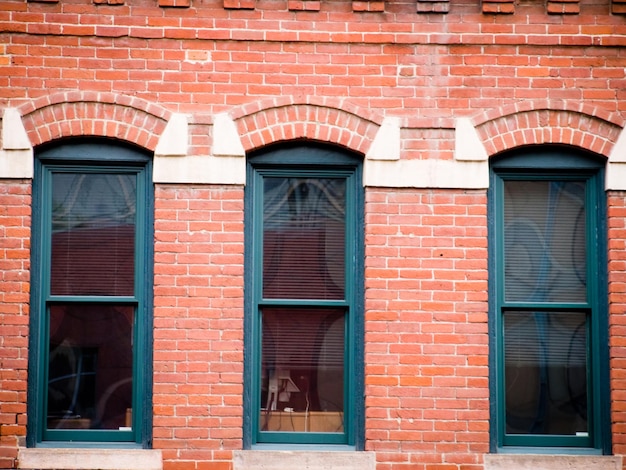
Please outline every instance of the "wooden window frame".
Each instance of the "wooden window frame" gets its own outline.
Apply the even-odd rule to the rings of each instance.
[[[362,450],[364,443],[363,356],[363,221],[364,193],[362,185],[362,166],[360,157],[331,147],[306,143],[296,143],[267,148],[250,156],[247,167],[247,183],[245,201],[246,252],[245,259],[245,356],[244,413],[244,448],[261,448],[265,446],[284,448],[291,446],[325,446]],[[259,430],[261,350],[260,324],[261,308],[283,306],[300,307],[344,308],[347,316],[344,373],[344,433],[308,432],[281,432],[263,431]],[[345,297],[341,300],[324,300],[264,299],[262,293],[262,238],[263,178],[275,177],[346,178],[346,230]]]
[[[151,181],[151,155],[141,149],[99,139],[81,139],[42,147],[36,151],[33,191],[33,216],[31,268],[31,314],[30,318],[27,447],[80,447],[101,446],[150,448],[151,444],[152,422],[152,329],[153,189]],[[109,430],[83,429],[47,429],[46,416],[48,336],[47,319],[49,306],[61,303],[87,303],[103,305],[131,305],[134,309],[133,356],[133,380],[131,429]],[[52,295],[50,291],[50,192],[52,175],[57,172],[112,173],[136,175],[137,190],[135,230],[134,290],[131,296],[110,296]]]
[[[565,149],[561,147],[532,147],[519,149],[496,157],[491,162],[488,197],[489,229],[489,287],[490,373],[491,415],[490,446],[491,452],[519,452],[550,453],[561,452],[603,454],[611,454],[610,422],[608,328],[608,312],[606,199],[603,188],[604,176],[604,162],[597,156],[575,149]],[[536,309],[547,312],[570,311],[585,312],[588,316],[588,358],[589,435],[554,435],[506,434],[505,411],[503,316],[506,311],[532,311]],[[587,283],[588,297],[586,302],[569,304],[552,302],[536,305],[531,302],[507,302],[504,297],[504,263],[503,190],[505,181],[524,181],[584,181],[586,185],[587,257]]]

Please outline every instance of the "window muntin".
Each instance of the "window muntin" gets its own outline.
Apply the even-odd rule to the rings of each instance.
[[[495,334],[491,341],[493,390],[496,398],[492,411],[494,439],[492,450],[514,446],[600,449],[610,453],[609,413],[606,405],[608,372],[606,285],[606,260],[604,238],[604,194],[602,190],[602,168],[599,161],[580,154],[564,155],[556,149],[543,152],[518,152],[493,161],[490,194],[490,251],[495,269],[490,276],[492,330]]]
[[[355,393],[362,380],[362,373],[355,365],[362,360],[361,317],[362,261],[359,257],[362,249],[362,187],[360,183],[360,161],[339,151],[325,151],[317,147],[295,146],[261,153],[250,159],[246,199],[248,236],[247,293],[247,348],[249,355],[246,393],[250,396],[244,446],[259,444],[341,444],[360,447],[362,432],[357,423],[362,422],[362,396]]]
[[[149,261],[152,247],[144,242],[151,239],[151,192],[148,156],[130,148],[99,143],[74,143],[42,149],[36,160],[34,185],[33,264],[34,281],[31,326],[28,445],[33,446],[40,442],[53,441],[60,444],[74,442],[125,442],[148,446],[151,423],[150,372],[150,311],[148,301],[152,270]]]

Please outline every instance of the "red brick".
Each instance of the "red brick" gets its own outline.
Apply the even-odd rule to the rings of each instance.
[[[191,6],[191,0],[158,0],[158,5],[161,7],[179,7],[186,8]]]
[[[224,8],[231,9],[254,9],[256,4],[256,0],[224,0]]]

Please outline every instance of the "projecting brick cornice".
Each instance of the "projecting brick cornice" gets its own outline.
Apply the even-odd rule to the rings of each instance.
[[[480,136],[489,155],[494,155],[500,152],[524,145],[545,144],[564,144],[577,146],[604,156],[608,157],[625,123],[623,117],[592,105],[562,101],[525,101],[501,108],[494,109],[477,116],[472,120]]]
[[[450,0],[417,0],[417,13],[448,13],[450,9]]]
[[[321,0],[288,0],[288,9],[292,11],[320,11]]]
[[[307,139],[331,142],[364,154],[367,152],[382,122],[382,117],[373,115],[370,111],[345,103],[338,99],[311,98],[300,100],[290,97],[282,97],[258,102],[242,106],[228,113],[235,122],[244,148],[248,151],[277,142],[298,139]]]
[[[611,5],[611,12],[614,14],[622,15],[626,14],[626,0],[612,0]]]
[[[55,139],[74,136],[99,136],[116,138],[133,143],[153,151],[172,113],[160,106],[138,98],[111,93],[85,92],[65,92],[42,97],[20,106],[18,110],[21,115],[27,133],[32,145],[36,146]]]
[[[482,0],[482,12],[486,14],[513,14],[515,11],[515,0]]]
[[[580,14],[580,0],[548,0],[545,4],[547,14],[558,15]],[[481,0],[481,9],[484,14],[515,14],[515,0]],[[422,14],[444,14],[450,11],[450,0],[416,0],[416,12]],[[351,4],[353,12],[385,12],[386,0],[352,0]],[[291,11],[320,11],[323,0],[287,0],[287,9]],[[257,8],[257,0],[223,0],[223,8],[227,10],[253,10]],[[191,8],[193,0],[154,0],[157,5],[164,8]],[[626,0],[611,0],[611,13],[621,15],[626,14]],[[85,0],[97,5],[123,5],[128,4],[127,0]],[[58,3],[62,0],[25,0],[31,3]]]

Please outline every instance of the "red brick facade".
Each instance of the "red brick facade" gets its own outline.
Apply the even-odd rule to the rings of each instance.
[[[1,299],[2,339],[2,388],[0,392],[0,409],[2,432],[0,436],[1,447],[0,452],[0,465],[11,468],[16,455],[19,436],[25,436],[26,426],[26,380],[28,341],[29,307],[30,225],[30,184],[26,181],[13,181],[1,185],[2,213],[0,217],[2,221],[2,282],[3,286],[0,292]]]
[[[0,110],[16,109],[31,147],[74,136],[98,136],[127,141],[154,152],[174,113],[188,117],[188,157],[214,155],[216,115],[232,118],[245,153],[273,143],[300,139],[327,142],[367,156],[386,117],[400,119],[400,160],[455,161],[456,119],[468,118],[488,156],[525,145],[561,144],[591,151],[619,166],[626,157],[614,153],[626,121],[626,25],[622,0],[590,0],[534,2],[433,0],[0,0]],[[483,470],[490,439],[487,189],[370,186],[365,187],[365,450],[375,452],[376,470]],[[162,450],[164,470],[233,470],[233,453],[243,447],[244,293],[244,188],[242,184],[155,183],[153,398],[153,448]],[[18,450],[25,447],[26,428],[32,179],[0,177],[0,468],[18,468]],[[612,442],[614,456],[626,455],[626,182],[621,188],[607,190]],[[15,150],[2,141],[0,159]]]

